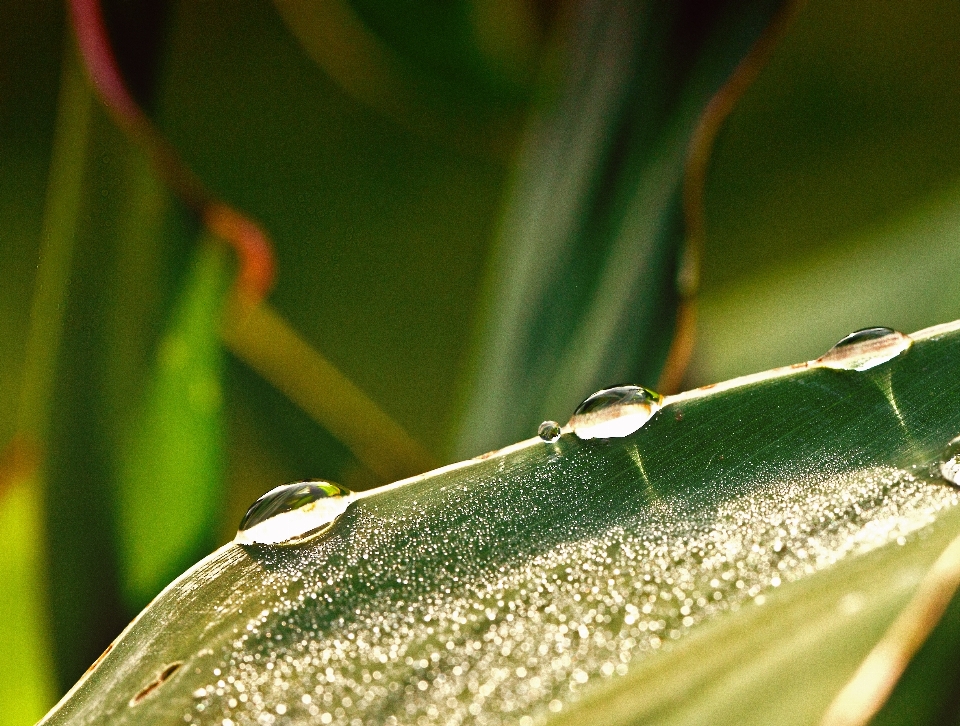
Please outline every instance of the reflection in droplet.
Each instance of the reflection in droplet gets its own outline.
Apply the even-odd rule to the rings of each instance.
[[[579,405],[570,421],[570,425],[576,435],[581,439],[612,438],[623,437],[633,433],[643,426],[662,406],[663,398],[658,393],[642,387],[633,385],[622,385],[598,391],[587,398]]]
[[[556,442],[560,438],[561,432],[561,427],[556,421],[548,420],[541,423],[538,429],[538,436],[544,441],[550,443]]]
[[[960,437],[957,437],[948,444],[942,457],[942,461],[940,465],[940,472],[943,478],[956,485],[960,485]]]
[[[856,331],[843,338],[815,362],[822,366],[835,369],[864,371],[891,360],[908,349],[913,344],[910,337],[887,327],[873,327]]]
[[[276,544],[296,542],[322,533],[328,530],[355,498],[349,490],[327,481],[309,481],[279,486],[260,497],[249,509],[241,521],[238,532],[234,541],[240,544]]]

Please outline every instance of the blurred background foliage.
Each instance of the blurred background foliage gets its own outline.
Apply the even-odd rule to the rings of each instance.
[[[656,3],[620,18],[624,4],[465,0],[450,3],[280,0],[140,2],[107,2],[107,23],[131,90],[189,166],[216,193],[263,223],[275,242],[277,281],[268,301],[300,337],[307,371],[317,350],[440,464],[530,434],[539,417],[567,418],[570,404],[613,376],[655,386],[673,334],[677,294],[672,284],[680,256],[679,175],[685,145],[705,103],[768,22],[777,3],[690,5],[672,15]],[[361,489],[390,479],[286,394],[296,373],[266,376],[220,344],[216,322],[235,264],[163,185],[142,150],[117,129],[86,83],[60,2],[9,0],[0,6],[0,442],[4,449],[0,502],[0,607],[8,646],[0,665],[0,723],[31,724],[71,685],[126,623],[169,579],[232,534],[246,507],[264,491],[287,480],[324,477]],[[718,135],[709,166],[696,343],[684,388],[816,356],[851,329],[878,323],[910,331],[960,316],[960,289],[952,282],[960,254],[960,5],[947,1],[811,0],[803,6]],[[610,313],[603,343],[619,354],[586,370],[568,366],[569,350],[594,329],[586,290],[603,290],[603,269],[635,230],[654,229],[651,268],[626,280],[651,307],[627,320]],[[502,344],[514,351],[502,373],[490,351]],[[556,397],[534,395],[555,378],[566,382]],[[616,302],[632,315],[633,292]],[[665,190],[651,212],[649,188]]]

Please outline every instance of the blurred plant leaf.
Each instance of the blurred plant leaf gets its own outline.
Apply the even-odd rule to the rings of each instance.
[[[38,494],[41,481],[36,476],[20,479],[0,497],[0,583],[0,616],[5,624],[5,655],[0,664],[0,712],[4,724],[29,724],[39,718],[54,700],[57,693],[44,605],[43,528],[42,499]]]
[[[52,414],[56,365],[60,349],[69,276],[73,256],[91,128],[93,97],[86,87],[75,54],[67,52],[62,59],[62,79],[50,163],[51,168],[42,215],[36,267],[20,377],[19,400],[11,418],[13,438],[5,439],[0,459],[0,579],[3,583],[0,613],[10,640],[0,672],[0,711],[6,724],[28,723],[40,715],[56,692],[53,653],[46,610],[47,598],[44,537],[45,471],[42,460]]]
[[[478,142],[452,149],[356,102],[308,58],[269,0],[253,0],[238,14],[228,1],[205,4],[179,3],[174,8],[157,104],[157,122],[189,166],[218,195],[262,222],[276,243],[277,283],[269,302],[304,342],[321,354],[436,457],[441,454],[453,409],[455,379],[462,365],[484,255],[504,173],[504,157]],[[336,478],[356,462],[317,425],[306,426],[293,407],[283,407],[284,416],[256,416],[267,423],[263,446],[268,457],[285,458],[295,449],[300,475]],[[236,405],[251,409],[274,397],[271,384],[231,372],[231,381],[243,376],[244,386],[228,385]]]
[[[56,267],[61,291],[52,310],[38,313],[46,326],[60,319],[62,340],[47,364],[50,390],[45,401],[31,401],[31,416],[50,421],[40,463],[47,538],[47,589],[56,674],[63,688],[76,679],[136,610],[127,610],[121,598],[115,513],[117,478],[122,468],[121,443],[126,442],[147,373],[148,350],[154,345],[174,281],[181,276],[179,259],[190,235],[180,209],[173,206],[144,158],[108,120],[88,89],[71,37],[66,46],[61,113],[68,113],[67,90],[74,84],[87,101],[87,127],[72,122],[66,127],[70,136],[85,127],[85,149],[69,170],[72,183],[67,183],[56,153],[51,163],[50,184],[56,195],[71,195],[70,257],[63,261],[55,250],[41,249],[41,268]],[[209,543],[182,543],[187,562],[205,550]],[[42,278],[38,284],[38,299],[52,291]]]
[[[730,289],[754,279],[758,270],[800,267],[812,259],[822,266],[824,256],[860,251],[863,236],[889,229],[943,192],[950,193],[960,179],[960,88],[955,70],[960,62],[960,6],[950,0],[926,0],[908,7],[898,4],[808,2],[778,46],[777,52],[730,119],[717,145],[706,193],[710,231],[703,280]],[[953,232],[945,230],[930,244],[940,243]]]
[[[119,533],[125,593],[131,605],[143,606],[174,574],[184,568],[183,555],[214,544],[216,518],[223,501],[224,446],[223,425],[223,352],[219,337],[219,323],[229,279],[226,250],[208,239],[199,245],[166,332],[159,343],[141,414],[131,427],[132,436],[117,495]]]
[[[270,239],[260,225],[221,200],[198,180],[145,114],[141,102],[135,99],[118,61],[99,0],[78,0],[71,4],[71,16],[90,79],[114,120],[151,160],[164,180],[213,235],[229,245],[238,256],[238,270],[224,332],[234,350],[348,446],[358,459],[377,474],[398,477],[426,470],[431,457],[316,351],[311,348],[262,299],[273,283],[274,265]],[[156,176],[146,173],[134,176],[134,181],[146,182],[143,189],[132,183],[133,198],[163,202],[163,194],[156,191]],[[150,254],[144,266],[143,254],[151,245],[122,245],[129,265],[119,265],[141,273],[150,267]],[[130,208],[130,216],[142,229],[143,217],[158,221],[157,203]],[[151,237],[130,232],[133,240]],[[217,325],[208,321],[208,338]],[[147,426],[147,439],[157,432]],[[204,317],[202,311],[193,321],[194,325]],[[130,254],[127,248],[136,249],[140,254]],[[150,230],[157,236],[156,224]],[[142,450],[133,459],[142,458]],[[156,29],[150,28],[155,40]]]
[[[24,354],[24,372],[17,418],[18,433],[33,438],[35,443],[44,437],[49,420],[53,379],[59,351],[64,318],[63,314],[84,192],[84,184],[89,152],[94,99],[86,84],[72,45],[67,38],[68,51],[64,54],[63,73],[47,194],[40,237],[39,262],[30,315],[30,329]]]
[[[835,718],[828,723],[846,726],[897,724],[956,724],[960,719],[957,685],[960,680],[960,595],[956,592],[960,577],[960,538],[945,551],[927,575],[916,596],[874,649],[834,703]]]
[[[178,578],[128,629],[98,666],[78,684],[45,723],[166,723],[172,718],[198,723],[317,720],[440,723],[472,721],[486,723],[558,722],[612,724],[664,721],[724,723],[808,723],[824,709],[898,611],[942,548],[960,532],[958,490],[926,472],[960,428],[960,411],[951,404],[960,390],[960,322],[919,332],[908,350],[865,372],[802,364],[667,398],[664,407],[644,426],[625,438],[585,441],[568,432],[554,445],[535,439],[360,496],[325,537],[287,546],[227,545]]]
[[[51,403],[56,405],[55,415],[50,416],[49,436],[45,450],[43,486],[47,536],[49,610],[60,688],[77,677],[110,640],[112,632],[129,617],[120,599],[114,532],[113,506],[116,434],[110,412],[129,408],[134,401],[116,401],[111,388],[111,327],[108,314],[114,290],[116,222],[125,209],[124,167],[129,148],[98,107],[94,105],[90,125],[90,153],[81,174],[82,183],[74,247],[62,309],[63,331],[52,383]]]
[[[697,347],[690,380],[702,384],[808,357],[850,329],[876,321],[900,329],[915,329],[960,316],[960,290],[952,283],[960,255],[960,87],[955,69],[960,66],[960,5],[950,0],[922,0],[921,4],[809,2],[790,27],[767,66],[725,124],[712,159],[705,196],[708,233],[704,250]],[[914,285],[891,285],[892,279],[910,279]],[[742,346],[744,339],[763,341],[761,346]]]
[[[485,295],[487,303],[475,350],[474,372],[464,390],[464,411],[454,447],[459,456],[472,455],[527,435],[540,420],[566,417],[583,397],[612,381],[629,380],[653,387],[657,383],[675,328],[679,300],[678,279],[684,231],[680,213],[682,177],[689,141],[706,106],[784,3],[765,0],[748,3],[652,3],[640,5],[622,0],[577,3],[570,20],[561,81],[543,100],[529,124],[503,213]]]
[[[397,52],[367,26],[363,18],[348,0],[330,0],[320,3],[297,0],[274,0],[274,4],[288,26],[312,58],[349,94],[372,108],[388,115],[419,134],[438,137],[441,141],[463,147],[479,143],[498,153],[509,147],[520,98],[514,98],[512,103],[491,104],[490,94],[476,93],[479,83],[456,83],[425,72],[405,54]],[[474,47],[476,39],[459,37],[451,43],[449,28],[436,28],[438,17],[458,16],[467,3],[453,3],[431,17],[435,31],[425,37],[419,26],[415,34],[419,41],[410,51],[433,38],[443,38],[444,51],[443,64],[449,67],[457,49]],[[410,16],[428,9],[426,5],[404,6],[405,25],[411,21]],[[398,17],[383,27],[395,31]]]

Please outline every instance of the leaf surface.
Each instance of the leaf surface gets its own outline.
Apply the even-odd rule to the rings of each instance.
[[[50,716],[47,724],[168,723],[171,718],[197,723],[324,722],[497,724],[581,721],[585,708],[592,723],[690,722],[737,723],[764,720],[774,711],[780,723],[809,723],[823,710],[900,608],[927,567],[960,529],[957,490],[927,472],[960,427],[960,412],[951,404],[960,388],[960,325],[923,330],[905,352],[865,372],[803,364],[676,396],[639,430],[624,438],[583,441],[568,431],[554,445],[535,439],[360,496],[324,536],[292,545],[226,545],[182,576],[133,622],[111,651]]]

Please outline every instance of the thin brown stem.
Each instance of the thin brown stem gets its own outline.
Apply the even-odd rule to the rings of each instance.
[[[921,582],[917,592],[837,696],[823,718],[822,726],[866,726],[886,703],[910,662],[926,641],[943,616],[960,586],[960,536],[944,551]]]
[[[704,109],[690,142],[685,166],[682,199],[686,241],[681,257],[677,279],[680,302],[678,310],[675,337],[668,353],[659,384],[661,390],[668,393],[678,390],[693,351],[695,334],[695,308],[703,249],[706,232],[704,199],[707,173],[718,134],[724,123],[768,61],[778,43],[806,0],[788,0],[781,7],[725,83],[714,95]]]
[[[130,94],[111,47],[99,0],[69,0],[75,32],[89,78],[118,126],[145,149],[159,175],[198,216],[212,235],[229,243],[238,257],[239,269],[222,331],[226,343],[233,351],[349,447],[360,462],[386,480],[421,472],[434,466],[433,458],[318,352],[292,330],[263,300],[273,281],[274,267],[271,243],[263,229],[246,215],[215,197],[184,164]]]

